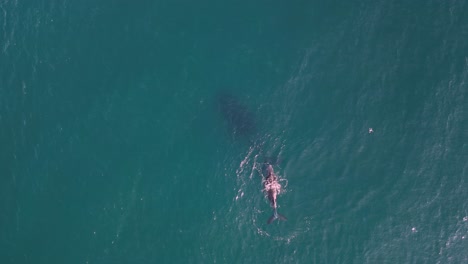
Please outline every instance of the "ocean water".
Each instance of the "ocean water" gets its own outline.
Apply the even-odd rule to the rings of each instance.
[[[373,263],[468,263],[468,0],[420,1],[147,1],[0,0],[0,263]],[[271,161],[284,189],[278,198],[278,211],[289,219],[266,224],[272,210],[262,191],[261,164]],[[229,94],[233,105],[223,109],[222,94]]]

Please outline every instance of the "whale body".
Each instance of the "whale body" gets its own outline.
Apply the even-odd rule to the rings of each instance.
[[[265,163],[263,170],[264,178],[263,183],[264,189],[263,189],[266,194],[269,201],[273,209],[273,215],[268,219],[267,223],[269,224],[275,220],[278,219],[285,221],[288,219],[277,212],[277,197],[281,191],[281,186],[271,164]]]
[[[256,124],[254,114],[242,103],[234,96],[226,92],[223,92],[217,95],[217,101],[218,107],[221,113],[226,120],[228,124],[234,135],[237,135],[247,137],[253,135],[256,131]]]

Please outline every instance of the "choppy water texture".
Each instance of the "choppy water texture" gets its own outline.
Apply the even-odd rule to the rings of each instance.
[[[468,61],[468,4],[467,0],[429,1],[202,1],[78,1],[48,0],[28,1],[0,0],[0,263],[468,263],[468,125],[467,121]],[[278,198],[279,210],[289,221],[265,224],[272,211],[262,191],[261,164],[272,160],[284,190]]]

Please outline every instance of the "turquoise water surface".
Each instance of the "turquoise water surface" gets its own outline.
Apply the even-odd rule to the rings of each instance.
[[[373,263],[468,263],[468,0],[431,1],[140,1],[0,0],[0,263]],[[289,219],[266,224],[272,210],[262,191],[261,164],[272,161],[284,190],[278,198],[278,211]],[[223,108],[227,102],[219,99],[226,93],[232,98],[232,107]]]

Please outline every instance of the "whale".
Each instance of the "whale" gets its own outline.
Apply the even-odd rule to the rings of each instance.
[[[222,92],[217,95],[217,102],[218,108],[222,115],[226,120],[234,136],[247,137],[254,135],[257,129],[256,124],[255,115],[250,111],[246,105],[241,102],[238,98],[231,94],[227,92]]]
[[[277,197],[281,192],[281,186],[275,173],[272,165],[266,162],[263,167],[263,175],[264,173],[263,185],[264,189],[263,190],[270,203],[271,207],[273,208],[273,212],[272,216],[267,220],[268,225],[277,219],[284,221],[288,220],[286,217],[278,213],[277,208]]]

